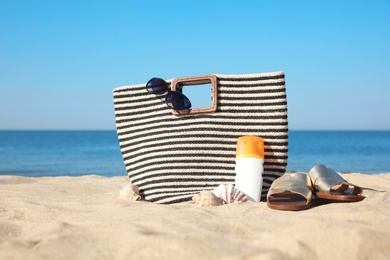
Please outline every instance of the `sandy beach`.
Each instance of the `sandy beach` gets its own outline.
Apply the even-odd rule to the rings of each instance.
[[[104,177],[93,175],[78,177],[44,177],[36,178],[0,176],[0,259],[389,259],[390,252],[390,173],[376,175],[350,174],[341,175],[347,180],[363,187],[366,198],[362,202],[348,203],[320,203],[307,210],[294,212],[271,210],[264,202],[256,203],[231,204],[215,207],[201,208],[190,202],[170,205],[159,205],[143,201],[139,202],[118,198],[120,192],[129,182],[128,177]]]

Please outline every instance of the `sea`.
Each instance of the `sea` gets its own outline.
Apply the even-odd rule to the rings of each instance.
[[[46,176],[79,176],[93,174],[105,176],[127,176],[120,150],[116,130],[98,131],[16,131],[1,130],[0,135],[0,175],[7,175],[37,177]],[[337,171],[346,173],[355,172],[369,174],[390,173],[390,131],[311,131],[289,130],[289,147],[287,171],[299,171],[308,172],[314,165],[323,164],[332,168]]]

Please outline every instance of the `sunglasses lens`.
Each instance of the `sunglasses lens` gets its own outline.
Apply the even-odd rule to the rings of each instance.
[[[183,110],[191,108],[191,103],[189,99],[183,94],[178,92],[172,91],[166,96],[166,102],[168,106],[176,110]]]
[[[168,85],[166,81],[160,78],[152,78],[151,81],[150,79],[146,85],[146,87],[147,91],[154,94],[160,95],[165,93],[168,92]]]
[[[191,103],[189,99],[183,94],[179,92],[173,91],[170,90],[167,82],[164,80],[160,78],[153,78],[147,82],[146,87],[147,91],[154,94],[159,95],[166,95],[165,98],[166,104],[173,109],[178,110],[183,110],[191,108]]]

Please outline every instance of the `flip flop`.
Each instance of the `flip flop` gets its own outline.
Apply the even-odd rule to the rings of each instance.
[[[314,191],[315,195],[320,198],[325,199],[337,201],[351,202],[362,201],[365,197],[361,195],[363,191],[361,187],[348,182],[342,178],[339,174],[329,167],[322,165],[317,165],[310,170],[309,175],[313,184],[315,190]]]
[[[310,178],[307,174],[300,172],[295,172],[297,173],[285,174],[280,177],[273,182],[268,192],[267,197],[267,203],[268,207],[272,209],[283,210],[287,210],[294,211],[307,209],[311,207],[312,192],[311,189],[312,186]]]

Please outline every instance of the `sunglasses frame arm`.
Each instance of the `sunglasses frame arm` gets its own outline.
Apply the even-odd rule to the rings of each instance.
[[[217,75],[205,75],[201,76],[198,76],[179,78],[172,79],[171,84],[171,91],[177,91],[181,92],[182,88],[185,86],[193,86],[207,84],[211,83],[212,87],[212,102],[210,107],[189,109],[176,111],[177,110],[172,110],[172,114],[178,116],[187,116],[192,115],[209,113],[213,113],[217,111],[218,98],[217,79]]]

